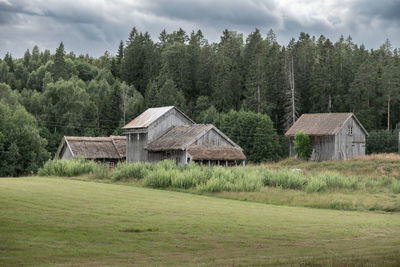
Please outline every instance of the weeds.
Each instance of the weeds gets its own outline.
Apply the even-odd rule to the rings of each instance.
[[[400,181],[392,177],[386,176],[379,179],[346,176],[334,171],[327,171],[314,174],[295,171],[285,168],[270,168],[261,166],[243,167],[235,167],[229,168],[218,166],[211,167],[194,164],[189,164],[185,166],[178,166],[172,161],[163,161],[156,163],[135,163],[131,164],[119,163],[112,172],[106,165],[81,159],[67,161],[49,160],[39,171],[39,175],[72,176],[88,173],[94,179],[110,179],[115,181],[135,179],[143,181],[144,186],[155,188],[166,188],[189,189],[200,192],[220,192],[224,191],[241,192],[251,192],[260,191],[265,186],[304,191],[308,193],[316,193],[341,190],[350,191],[365,189],[372,193],[384,189],[397,194],[400,194]],[[287,164],[294,160],[286,160]]]
[[[91,173],[97,167],[97,163],[93,161],[83,159],[65,160],[58,160],[49,160],[45,163],[43,167],[38,170],[38,175],[43,176],[64,176],[68,177]]]

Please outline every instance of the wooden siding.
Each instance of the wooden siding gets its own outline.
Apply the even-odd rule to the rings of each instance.
[[[127,137],[126,143],[127,143],[126,157],[126,161],[129,163],[134,162],[143,162],[147,161],[147,151],[144,149],[147,143],[147,133],[129,133]]]
[[[223,137],[219,134],[213,129],[212,129],[209,131],[200,138],[193,143],[195,145],[214,146],[234,146]]]
[[[72,153],[71,152],[66,143],[65,143],[61,153],[61,155],[60,159],[63,160],[68,159],[72,159],[73,157]]]
[[[343,126],[339,132],[336,136],[335,141],[335,154],[333,159],[338,160],[344,159],[345,160],[351,158],[355,156],[361,156],[365,155],[365,141],[366,137],[365,133],[353,117],[345,122]],[[351,135],[349,132],[349,127],[352,127]]]
[[[148,151],[144,149],[147,145],[147,144],[164,134],[167,130],[173,126],[188,125],[194,124],[190,120],[175,109],[171,109],[156,121],[150,125],[147,129],[130,129],[127,138],[127,163],[136,162],[154,161],[157,156],[152,154],[151,159],[148,155]]]
[[[148,133],[148,142],[150,142],[156,139],[166,132],[167,130],[173,126],[190,125],[194,124],[188,119],[175,109],[172,109],[165,114],[158,120],[149,126]]]
[[[148,161],[151,162],[157,162],[159,161],[168,159],[173,161],[177,164],[180,164],[185,165],[187,162],[186,153],[187,155],[186,151],[163,151],[161,152],[148,152]]]

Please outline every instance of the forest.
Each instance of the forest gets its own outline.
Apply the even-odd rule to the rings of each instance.
[[[62,136],[105,136],[122,134],[121,127],[149,107],[175,105],[198,123],[213,123],[242,147],[251,162],[277,160],[287,155],[287,141],[282,134],[302,113],[331,112],[353,112],[370,133],[366,152],[391,152],[397,149],[397,126],[400,121],[400,50],[392,47],[388,38],[379,49],[368,49],[362,44],[355,44],[350,36],[333,42],[322,35],[317,38],[302,32],[297,39],[293,39],[286,45],[279,44],[273,29],[264,34],[257,29],[246,37],[234,31],[224,30],[218,43],[209,43],[200,30],[187,33],[181,29],[169,33],[162,31],[155,42],[148,32],[143,33],[133,28],[126,41],[121,41],[114,55],[106,50],[103,56],[95,58],[89,55],[75,55],[74,51],[66,52],[62,41],[53,55],[49,50],[42,50],[37,46],[27,50],[22,58],[15,58],[8,52],[0,62],[0,176],[9,176],[33,173],[48,159],[54,156]]]

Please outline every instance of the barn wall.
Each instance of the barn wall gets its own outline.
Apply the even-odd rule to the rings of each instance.
[[[335,139],[334,136],[312,136],[311,135],[310,140],[312,147],[311,161],[312,160],[317,161],[332,160],[334,156]]]
[[[309,136],[311,145],[312,147],[312,153],[310,159],[314,161],[319,161],[332,160],[334,156],[335,140],[334,136]],[[290,137],[289,141],[289,156],[292,157],[296,157],[297,153],[294,149],[294,137]]]
[[[365,155],[365,141],[366,135],[362,129],[352,116],[349,120],[347,120],[339,132],[336,136],[335,143],[335,154],[334,159],[340,160],[343,159],[347,159],[351,158],[355,156],[361,156]],[[351,134],[349,131],[350,126],[352,129]]]
[[[127,163],[138,162],[143,162],[147,161],[147,151],[144,149],[147,144],[147,135],[149,135],[145,132],[139,133],[141,132],[136,132],[138,133],[129,133],[127,136],[126,143],[127,147],[126,152],[126,161]]]
[[[162,160],[166,160],[166,159],[174,161],[177,164],[182,164],[182,165],[186,164],[186,151],[164,151],[162,152],[149,152],[148,155],[148,161],[151,162],[157,162]]]
[[[166,132],[170,127],[175,126],[186,125],[190,125],[193,123],[174,108],[165,114],[156,121],[151,124],[148,128],[138,129],[129,129],[127,134],[127,142],[126,161],[129,163],[136,162],[155,161],[159,161],[160,156],[156,155],[148,156],[148,152],[145,148],[147,144],[156,139]]]
[[[200,138],[193,144],[197,145],[216,146],[232,146],[232,144],[230,143],[223,137],[217,132],[213,129],[212,129],[209,131]]]
[[[172,109],[161,117],[159,119],[149,126],[148,133],[148,142],[151,142],[159,137],[167,131],[170,127],[175,126],[188,125],[192,125],[193,123],[179,112],[175,109]]]
[[[65,144],[63,150],[61,153],[61,155],[60,159],[64,160],[65,159],[72,159],[73,157],[72,153],[71,152],[66,143]]]

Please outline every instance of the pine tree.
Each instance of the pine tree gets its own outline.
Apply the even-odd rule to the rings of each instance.
[[[56,50],[56,52],[54,58],[53,75],[53,79],[56,81],[60,79],[60,78],[65,80],[67,77],[66,67],[65,58],[65,52],[63,42],[61,42],[59,46]]]

